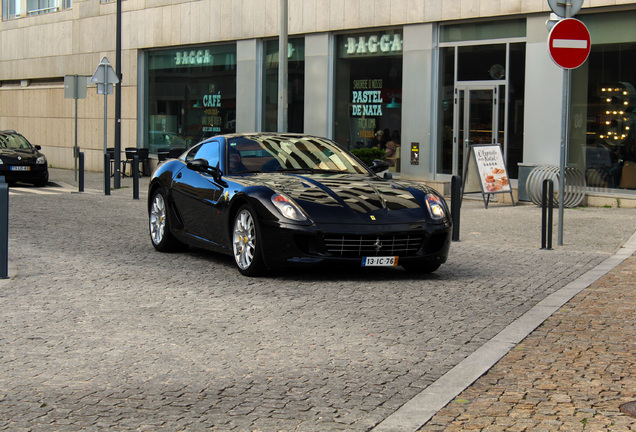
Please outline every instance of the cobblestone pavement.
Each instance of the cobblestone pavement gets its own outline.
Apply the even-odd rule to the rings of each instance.
[[[635,232],[636,211],[625,209],[574,209],[566,211],[565,246],[550,251],[540,250],[540,210],[533,206],[492,205],[486,210],[480,202],[465,202],[462,212],[462,241],[453,244],[449,262],[432,275],[419,278],[399,270],[288,271],[260,279],[243,278],[235,269],[231,258],[197,250],[179,254],[155,253],[148,238],[144,179],[139,200],[133,200],[129,178],[122,181],[123,188],[103,196],[99,175],[87,175],[86,194],[73,193],[73,172],[51,170],[52,185],[44,189],[17,187],[11,190],[9,258],[17,274],[0,285],[0,430],[20,431],[127,430],[162,431],[364,431],[372,429],[532,307],[613,254]]]
[[[481,378],[436,415],[422,428],[421,432],[448,431],[636,431],[636,418],[625,414],[619,407],[636,400],[636,329],[634,322],[636,303],[634,292],[636,285],[636,255],[632,255],[615,269],[583,291],[551,317]]]

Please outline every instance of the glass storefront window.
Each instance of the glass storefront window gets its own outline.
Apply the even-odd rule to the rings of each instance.
[[[146,143],[151,154],[155,154],[162,150],[184,150],[204,139],[218,134],[235,132],[236,120],[236,44],[189,47],[148,52],[147,98],[145,126]]]
[[[573,82],[579,82],[582,74],[586,75],[587,105],[583,107],[572,106],[569,163],[585,172],[588,187],[606,189],[636,189],[636,89],[636,42],[628,43],[593,45],[588,60],[588,67],[573,72]],[[580,128],[583,118],[587,119],[585,138],[576,133],[577,124]]]
[[[473,144],[499,143],[506,157],[506,164],[510,178],[518,178],[518,163],[522,162],[523,152],[524,87],[525,81],[525,42],[442,47],[440,51],[440,106],[437,163],[437,172],[441,174],[452,174],[463,175],[464,147]]]
[[[526,48],[525,43],[514,43],[509,45],[509,55],[508,98],[508,118],[505,130],[506,135],[507,157],[506,164],[510,178],[518,178],[519,163],[523,163],[524,133],[525,89],[526,53]]]
[[[586,63],[572,72],[572,99],[570,120],[568,164],[584,172],[588,188],[594,191],[636,191],[636,29],[633,25],[636,13],[627,11],[619,14],[608,13],[582,16],[582,20],[586,23],[593,41],[590,54]]]
[[[460,24],[442,26],[440,30],[440,42],[457,42],[471,40],[482,40],[521,37],[526,37],[526,26],[525,19],[513,20],[480,22],[469,24],[464,23]]]
[[[437,157],[437,172],[441,174],[453,174],[452,170],[453,164],[453,144],[454,122],[455,69],[455,47],[446,47],[440,49],[440,111],[438,133],[439,137]]]
[[[338,39],[338,51],[336,67],[335,124],[335,140],[345,147],[351,149],[378,147],[384,150],[392,139],[399,147],[401,123],[402,81],[402,30],[387,30],[369,33],[340,35]],[[399,161],[389,161],[395,163],[399,168]]]
[[[300,133],[304,132],[304,97],[305,63],[304,38],[290,38],[288,45],[288,132],[295,132]],[[264,42],[264,69],[263,102],[263,131],[278,131],[278,69],[279,65],[278,58],[279,44],[278,40],[269,40]]]
[[[505,78],[506,52],[506,44],[492,44],[494,45],[462,46],[458,47],[458,58],[457,81],[465,81],[497,80]]]

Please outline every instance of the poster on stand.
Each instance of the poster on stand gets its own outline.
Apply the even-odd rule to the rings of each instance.
[[[487,209],[491,194],[509,193],[514,207],[514,200],[507,171],[503,157],[500,145],[471,145],[468,156],[468,160],[465,166],[463,194],[481,192]]]

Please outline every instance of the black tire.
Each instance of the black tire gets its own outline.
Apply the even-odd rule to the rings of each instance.
[[[44,178],[41,179],[33,183],[35,187],[43,187],[47,185],[49,180],[49,176],[48,172],[47,172]]]
[[[240,208],[235,217],[232,227],[232,249],[235,262],[240,273],[250,277],[258,276],[264,273],[266,269],[262,251],[262,244],[259,223],[256,214],[250,206],[246,204]]]
[[[413,263],[403,264],[402,263],[402,267],[407,271],[411,273],[422,274],[427,274],[435,272],[441,265],[440,263],[420,262]]]
[[[177,240],[170,230],[170,222],[165,191],[161,187],[154,192],[149,209],[149,226],[151,242],[156,250],[162,252],[173,252],[185,249],[185,245]]]

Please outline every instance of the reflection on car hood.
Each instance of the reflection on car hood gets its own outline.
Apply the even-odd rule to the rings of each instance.
[[[38,156],[35,151],[30,149],[0,149],[0,159],[11,159],[18,160],[18,158],[23,159],[30,160],[34,159]]]
[[[362,175],[340,174],[315,174],[303,175],[289,174],[285,175],[277,174],[257,174],[243,179],[240,183],[246,182],[245,186],[252,185],[264,185],[277,192],[283,193],[296,201],[312,218],[320,213],[320,219],[334,222],[343,221],[343,217],[372,214],[379,218],[392,212],[392,217],[396,216],[396,211],[410,210],[419,213],[421,206],[415,196],[400,183]],[[406,186],[424,190],[429,190],[424,186],[408,184]],[[363,221],[369,220],[367,216]]]

